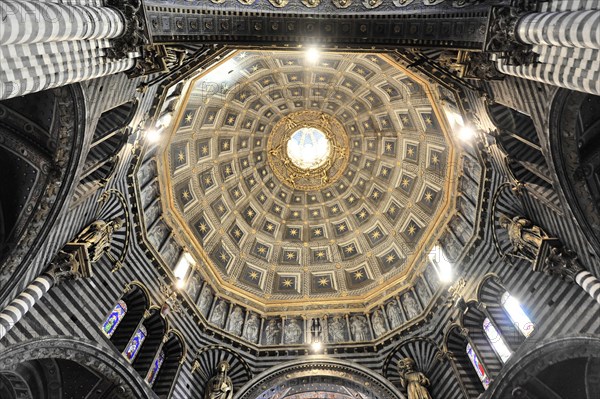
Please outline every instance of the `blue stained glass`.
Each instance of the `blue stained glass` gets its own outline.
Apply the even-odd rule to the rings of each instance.
[[[119,300],[111,313],[103,324],[101,329],[108,338],[112,337],[118,326],[127,312],[127,307],[125,301]]]
[[[161,350],[154,359],[151,367],[146,377],[146,381],[152,386],[154,383],[162,365],[164,361],[165,357],[164,352]]]
[[[145,327],[141,325],[137,330],[134,336],[130,340],[124,352],[125,357],[131,362],[133,362],[139,351],[146,337],[147,332]]]
[[[469,342],[466,347],[466,351],[469,358],[475,370],[485,389],[489,388],[490,380],[485,371],[483,366],[479,360],[473,348]]]

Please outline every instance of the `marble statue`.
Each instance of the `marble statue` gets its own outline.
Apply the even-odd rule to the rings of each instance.
[[[430,384],[429,380],[423,373],[416,370],[414,360],[410,358],[404,358],[399,361],[399,368],[401,383],[407,392],[408,399],[432,399],[426,387]]]
[[[389,320],[391,328],[395,328],[402,324],[402,317],[400,309],[396,301],[394,300],[387,305],[387,313]]]
[[[221,327],[223,327],[225,321],[227,310],[227,305],[225,301],[221,300],[217,304],[212,312],[211,321],[214,325]]]
[[[121,219],[117,218],[108,222],[101,220],[97,220],[93,222],[81,231],[74,241],[74,243],[83,244],[86,248],[90,262],[95,262],[101,258],[110,247],[113,233],[121,227],[122,223]]]
[[[206,287],[202,290],[198,305],[200,310],[202,314],[206,316],[210,308],[210,307],[212,300],[212,293],[210,288]]]
[[[345,326],[340,316],[334,316],[333,319],[329,325],[329,335],[330,341],[336,343],[345,341],[345,336],[344,332]]]
[[[411,319],[416,317],[420,315],[419,306],[411,293],[407,293],[403,295],[402,300],[403,303],[408,316]]]
[[[518,254],[534,262],[537,259],[538,253],[544,239],[549,237],[540,227],[535,225],[530,221],[522,217],[518,216],[513,217],[512,219],[504,215],[500,216],[500,225],[507,231],[509,239],[513,247],[513,253]]]
[[[272,345],[279,344],[280,340],[281,324],[275,319],[270,319],[265,330],[266,338],[266,345]]]
[[[246,324],[246,328],[244,334],[244,338],[251,342],[256,342],[258,336],[259,326],[259,322],[258,318],[256,314],[251,314]]]
[[[232,333],[236,335],[241,335],[244,318],[243,312],[241,307],[236,306],[229,317],[227,330]]]
[[[188,288],[188,293],[190,297],[191,297],[194,301],[198,293],[198,291],[201,285],[200,276],[199,278],[198,274],[194,273],[190,279],[190,280],[187,286]]]
[[[385,323],[385,321],[380,310],[378,310],[373,314],[372,319],[372,324],[374,332],[377,338],[378,337],[379,337],[385,333],[387,329]]]
[[[230,367],[229,363],[225,361],[221,361],[218,365],[216,374],[209,380],[206,386],[204,397],[204,399],[233,399],[233,384],[231,378],[227,374]]]
[[[285,343],[291,344],[295,343],[299,343],[302,335],[302,329],[298,324],[296,319],[290,319],[289,322],[285,325],[284,338]]]
[[[350,320],[351,331],[355,341],[366,341],[369,339],[367,325],[366,321],[364,316],[352,316]]]

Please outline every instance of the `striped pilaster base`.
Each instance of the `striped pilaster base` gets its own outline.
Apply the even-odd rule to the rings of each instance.
[[[593,298],[600,304],[600,282],[597,278],[587,271],[583,271],[578,273],[575,278],[575,282],[580,286]]]
[[[2,339],[7,333],[36,303],[39,299],[43,297],[54,284],[54,279],[48,275],[43,275],[36,278],[31,284],[26,287],[24,291],[5,308],[0,314],[0,339]]]

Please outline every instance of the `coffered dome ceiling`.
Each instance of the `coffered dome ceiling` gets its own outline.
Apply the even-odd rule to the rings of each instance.
[[[427,84],[396,65],[392,59],[380,54],[323,53],[318,60],[310,62],[303,52],[244,51],[235,53],[213,69],[198,76],[189,84],[164,151],[157,157],[166,219],[197,259],[204,277],[221,296],[240,301],[265,313],[274,309],[359,309],[376,300],[383,300],[407,288],[424,267],[424,251],[428,250],[450,215],[451,193],[455,190],[457,155],[445,128],[446,123]]]

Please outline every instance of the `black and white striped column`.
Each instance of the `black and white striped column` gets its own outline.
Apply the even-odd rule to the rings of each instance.
[[[73,5],[65,5],[57,3],[39,2],[16,0],[3,0],[0,4],[0,15],[2,19],[0,26],[0,45],[91,39],[111,39],[122,35],[125,29],[125,22],[121,13],[114,9],[107,7],[96,7]]]
[[[575,277],[575,282],[580,286],[593,298],[600,304],[600,280],[599,280],[589,272],[584,270],[578,273]]]
[[[584,48],[595,49],[600,49],[600,11],[596,10],[587,10],[585,11],[576,11],[536,13],[527,14],[519,20],[515,33],[518,40],[526,44]]]
[[[0,339],[2,339],[13,326],[20,321],[25,314],[42,298],[55,283],[55,279],[49,274],[43,274],[35,279],[32,283],[27,286],[24,291],[5,308],[0,314]]]

